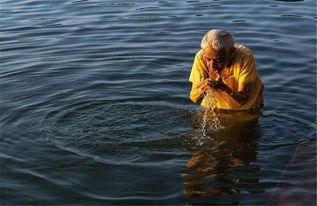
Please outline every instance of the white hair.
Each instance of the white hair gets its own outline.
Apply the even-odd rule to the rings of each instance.
[[[224,49],[226,53],[230,51],[230,50],[234,45],[234,41],[232,35],[228,32],[223,30],[215,29],[207,32],[204,36],[201,42],[201,48],[204,49],[208,48],[212,48],[218,51]]]

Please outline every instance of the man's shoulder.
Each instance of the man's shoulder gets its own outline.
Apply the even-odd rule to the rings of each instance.
[[[250,49],[243,45],[237,44],[235,44],[236,52],[237,55],[242,59],[246,59],[253,58],[253,53]]]
[[[234,62],[235,68],[234,66],[236,72],[240,73],[242,71],[251,70],[255,68],[255,59],[252,51],[245,46],[243,45],[235,45],[236,50],[235,51],[235,64]]]
[[[203,51],[201,48],[200,50],[196,52],[195,57],[197,58],[201,58],[203,55]]]

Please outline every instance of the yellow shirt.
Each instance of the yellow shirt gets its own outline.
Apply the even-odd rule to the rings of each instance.
[[[244,46],[235,44],[235,53],[231,65],[220,72],[220,77],[222,77],[225,84],[233,90],[238,91],[242,91],[246,84],[250,84],[248,93],[249,97],[248,100],[245,104],[241,105],[234,100],[231,96],[224,91],[214,89],[212,93],[213,97],[216,102],[216,108],[228,110],[242,110],[259,109],[263,107],[263,84],[259,76],[256,71],[255,61],[252,52]],[[192,84],[193,87],[208,77],[214,80],[218,77],[213,72],[209,72],[206,61],[203,57],[203,50],[201,50],[196,54],[189,80]],[[208,101],[205,96],[202,101],[201,106],[206,107],[209,100]]]

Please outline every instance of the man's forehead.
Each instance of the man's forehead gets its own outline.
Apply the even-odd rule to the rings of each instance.
[[[205,48],[207,49],[203,49],[205,55],[211,57],[215,58],[216,57],[224,56],[226,53],[224,49],[217,50],[212,48]]]

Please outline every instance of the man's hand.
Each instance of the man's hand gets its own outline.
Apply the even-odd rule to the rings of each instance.
[[[231,96],[235,101],[241,105],[245,104],[247,101],[249,97],[247,93],[243,91],[234,91],[223,82],[222,78],[219,77],[218,79],[214,80],[209,79],[205,79],[199,83],[196,87],[192,88],[190,95],[191,100],[196,103],[204,96],[207,90],[212,89],[220,90],[225,92]]]
[[[197,87],[201,89],[204,94],[207,90],[208,90],[212,88],[212,80],[208,78],[208,79],[203,80]]]
[[[194,87],[192,87],[192,89],[190,93],[190,97],[192,101],[196,103],[196,102],[204,96],[207,90],[214,88],[214,87],[217,83],[215,81],[208,78],[209,79],[206,79],[202,80],[199,84]]]
[[[223,79],[219,79],[213,80],[209,78],[204,80],[196,87],[199,87],[205,91],[203,92],[205,92],[210,89],[212,89],[210,88],[224,90],[229,87],[221,80]]]
[[[230,88],[223,82],[222,78],[217,78],[217,79],[213,81],[213,88],[225,91],[226,91]]]

